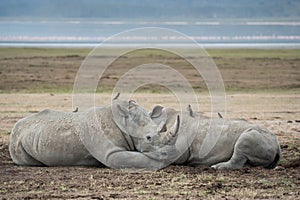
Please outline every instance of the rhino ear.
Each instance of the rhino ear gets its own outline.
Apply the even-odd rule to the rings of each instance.
[[[129,110],[139,105],[133,100],[131,100],[127,103],[130,104],[128,106]]]
[[[149,112],[150,117],[153,118],[157,118],[161,116],[162,114],[163,107],[159,105],[155,106],[152,110],[152,111]]]
[[[127,108],[126,110],[126,108],[119,105],[119,104],[117,105],[118,111],[118,112],[122,117],[127,118],[129,117],[129,112]]]

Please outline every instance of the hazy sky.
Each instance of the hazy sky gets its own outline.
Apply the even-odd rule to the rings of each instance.
[[[0,17],[5,17],[14,18],[18,17],[37,18],[89,18],[112,19],[132,19],[136,20],[143,19],[196,19],[248,18],[279,18],[298,19],[300,16],[300,0],[211,0],[125,0],[64,0],[0,0]]]

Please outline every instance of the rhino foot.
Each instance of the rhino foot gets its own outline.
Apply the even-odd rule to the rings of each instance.
[[[211,168],[216,169],[236,169],[236,167],[234,167],[230,164],[227,162],[222,162],[224,163],[219,163],[215,165],[212,165]]]
[[[212,168],[217,169],[238,169],[244,167],[246,163],[247,159],[245,156],[239,155],[238,155],[235,153],[232,158],[228,161],[226,162],[222,162],[211,166]]]
[[[215,165],[210,166],[215,169],[219,169],[221,170],[226,169],[230,169],[228,170],[233,169],[238,169],[243,167],[245,165],[233,165],[232,163],[228,162],[222,162],[224,163],[219,163]]]

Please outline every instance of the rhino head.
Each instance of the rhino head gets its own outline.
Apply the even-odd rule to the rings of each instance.
[[[177,119],[171,128],[167,130],[166,121],[163,120],[158,123],[154,122],[148,112],[142,107],[132,100],[126,103],[123,101],[116,100],[113,103],[114,120],[118,126],[123,132],[127,142],[132,150],[136,150],[154,156],[158,156],[151,153],[156,152],[160,149],[164,148],[166,144],[167,145],[174,145],[177,134],[179,129],[180,121],[179,115]]]
[[[180,125],[180,119],[179,115],[173,115],[177,117],[176,118],[172,124],[173,125],[167,126],[167,124],[170,124],[165,112],[163,112],[163,107],[159,106],[156,106],[148,115],[152,121],[153,123],[157,125],[157,133],[151,137],[147,136],[147,140],[143,140],[139,141],[140,146],[139,151],[143,152],[144,153],[152,153],[152,155],[155,155],[162,158],[168,156],[171,154],[176,154],[175,149],[175,143],[177,139],[178,134]],[[165,154],[165,156],[159,155],[157,154]],[[170,157],[174,156],[176,155],[173,155]]]
[[[178,114],[176,121],[170,129],[167,129],[166,126],[165,121],[161,122],[158,130],[163,126],[163,127],[160,132],[159,132],[151,137],[148,137],[146,141],[140,141],[139,143],[141,144],[140,151],[145,153],[146,152],[152,152],[159,151],[165,147],[170,146],[174,146],[178,135],[178,132],[180,124],[180,118]]]

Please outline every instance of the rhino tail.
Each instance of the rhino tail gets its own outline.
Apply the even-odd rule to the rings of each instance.
[[[280,160],[281,156],[281,151],[280,147],[279,147],[275,157],[272,163],[265,168],[267,168],[272,169],[276,167]]]

